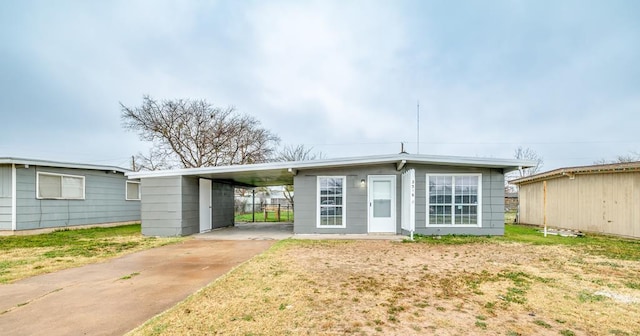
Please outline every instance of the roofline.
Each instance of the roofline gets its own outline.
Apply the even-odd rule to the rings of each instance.
[[[128,169],[115,166],[101,165],[78,163],[65,162],[45,160],[32,159],[11,157],[0,157],[0,164],[16,164],[27,165],[40,166],[57,167],[79,169],[99,170],[112,171],[116,171],[125,174],[132,171]]]
[[[133,178],[162,177],[205,174],[212,173],[247,172],[266,170],[272,170],[289,169],[293,170],[306,169],[328,168],[374,164],[396,163],[399,168],[408,163],[461,166],[485,167],[490,168],[500,168],[509,170],[513,170],[535,166],[535,162],[519,160],[470,157],[423,155],[396,154],[392,155],[387,155],[352,157],[301,161],[275,162],[255,164],[175,169],[169,170],[134,172],[125,173],[128,177]]]
[[[640,171],[640,161],[633,162],[608,164],[580,166],[560,168],[553,170],[517,179],[510,181],[510,183],[517,184],[523,184],[565,176],[572,177],[578,174],[591,174],[614,173],[619,173]]]

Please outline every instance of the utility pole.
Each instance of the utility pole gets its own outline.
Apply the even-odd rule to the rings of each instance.
[[[136,166],[135,160],[135,156],[133,155],[131,156],[132,164],[132,171],[137,171]]]

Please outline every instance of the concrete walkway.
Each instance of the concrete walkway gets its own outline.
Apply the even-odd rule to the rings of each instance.
[[[6,285],[0,285],[0,335],[121,335],[133,329],[155,315],[169,308],[239,264],[264,251],[273,244],[275,240],[214,241],[208,240],[188,240],[182,243],[156,248],[132,254],[103,263],[89,265],[34,277]]]
[[[367,234],[293,234],[293,223],[287,223],[257,222],[255,223],[237,223],[232,227],[227,227],[213,230],[209,232],[194,235],[195,239],[208,240],[280,240],[289,238],[296,239],[327,240],[389,240],[400,241],[409,237],[395,234],[381,234],[377,233]]]

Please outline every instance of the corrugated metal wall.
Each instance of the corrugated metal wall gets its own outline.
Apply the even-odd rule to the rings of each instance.
[[[553,227],[640,238],[640,172],[631,173],[609,173],[582,175],[576,175],[572,180],[567,176],[547,180],[547,225]],[[519,193],[520,201],[520,222],[526,224],[543,225],[544,208],[543,203],[543,181],[521,185]]]

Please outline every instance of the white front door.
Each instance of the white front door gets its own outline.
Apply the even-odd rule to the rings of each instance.
[[[396,233],[396,176],[392,175],[372,175],[368,177],[368,195],[369,209],[368,214],[369,232],[377,232]]]
[[[212,201],[211,197],[212,193],[212,184],[211,180],[205,179],[199,179],[199,202],[200,232],[203,232],[211,230],[212,214]]]

